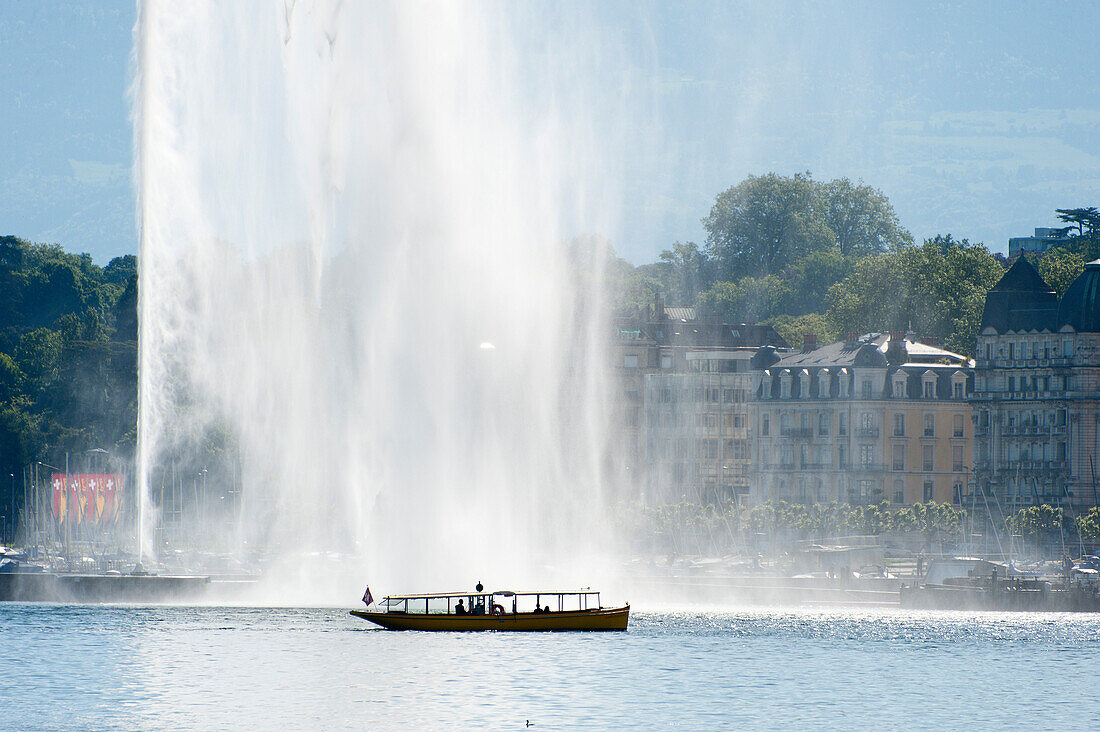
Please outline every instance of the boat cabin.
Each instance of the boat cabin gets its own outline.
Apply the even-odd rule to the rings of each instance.
[[[493,592],[461,592],[437,594],[416,594],[384,597],[378,604],[388,613],[415,614],[479,615],[536,614],[601,610],[600,592],[588,590],[520,592],[508,590]]]

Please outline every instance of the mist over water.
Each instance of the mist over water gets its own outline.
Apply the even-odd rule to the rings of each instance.
[[[576,277],[567,242],[579,233],[610,237],[617,208],[616,160],[607,111],[616,104],[593,85],[599,42],[574,13],[514,8],[511,3],[142,3],[136,32],[135,138],[141,234],[139,482],[143,488],[142,541],[146,557],[164,553],[163,529],[171,520],[196,548],[282,559],[274,575],[280,597],[346,597],[367,582],[389,591],[444,589],[475,582],[535,584],[605,551],[604,503],[614,480],[604,458],[609,436],[597,255],[582,264],[586,276]],[[162,487],[201,464],[213,450],[222,466],[206,473],[202,511],[171,513]]]

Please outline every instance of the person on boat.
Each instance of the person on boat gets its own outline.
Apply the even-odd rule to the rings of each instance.
[[[468,614],[461,598],[459,600],[455,608],[455,615],[466,615]]]
[[[550,613],[551,611],[549,605],[548,605],[543,609],[543,613],[546,614]]]

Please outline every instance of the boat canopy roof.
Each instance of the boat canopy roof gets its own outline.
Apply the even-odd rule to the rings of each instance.
[[[508,597],[515,596],[519,597],[528,596],[558,596],[571,595],[575,596],[584,595],[599,595],[601,591],[586,589],[581,590],[568,590],[564,591],[558,590],[524,591],[501,590],[490,592],[462,591],[458,592],[390,595],[382,599],[389,600],[441,599],[456,598],[481,597],[501,596]]]

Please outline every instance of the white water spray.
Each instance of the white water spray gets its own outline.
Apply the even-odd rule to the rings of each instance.
[[[566,564],[592,548],[606,491],[607,422],[598,271],[572,276],[566,239],[580,232],[607,235],[615,201],[612,147],[594,133],[593,116],[608,108],[585,84],[593,40],[547,22],[556,16],[467,3],[296,2],[145,4],[140,7],[135,114],[142,240],[139,459],[144,554],[162,551],[159,529],[169,520],[165,484],[200,487],[194,469],[213,452],[240,469],[236,496],[223,469],[184,532],[204,534],[207,546],[246,548],[286,559],[318,552],[345,552],[357,557],[351,592],[363,576],[398,590],[471,582],[482,574],[496,581],[537,581],[546,563]]]

